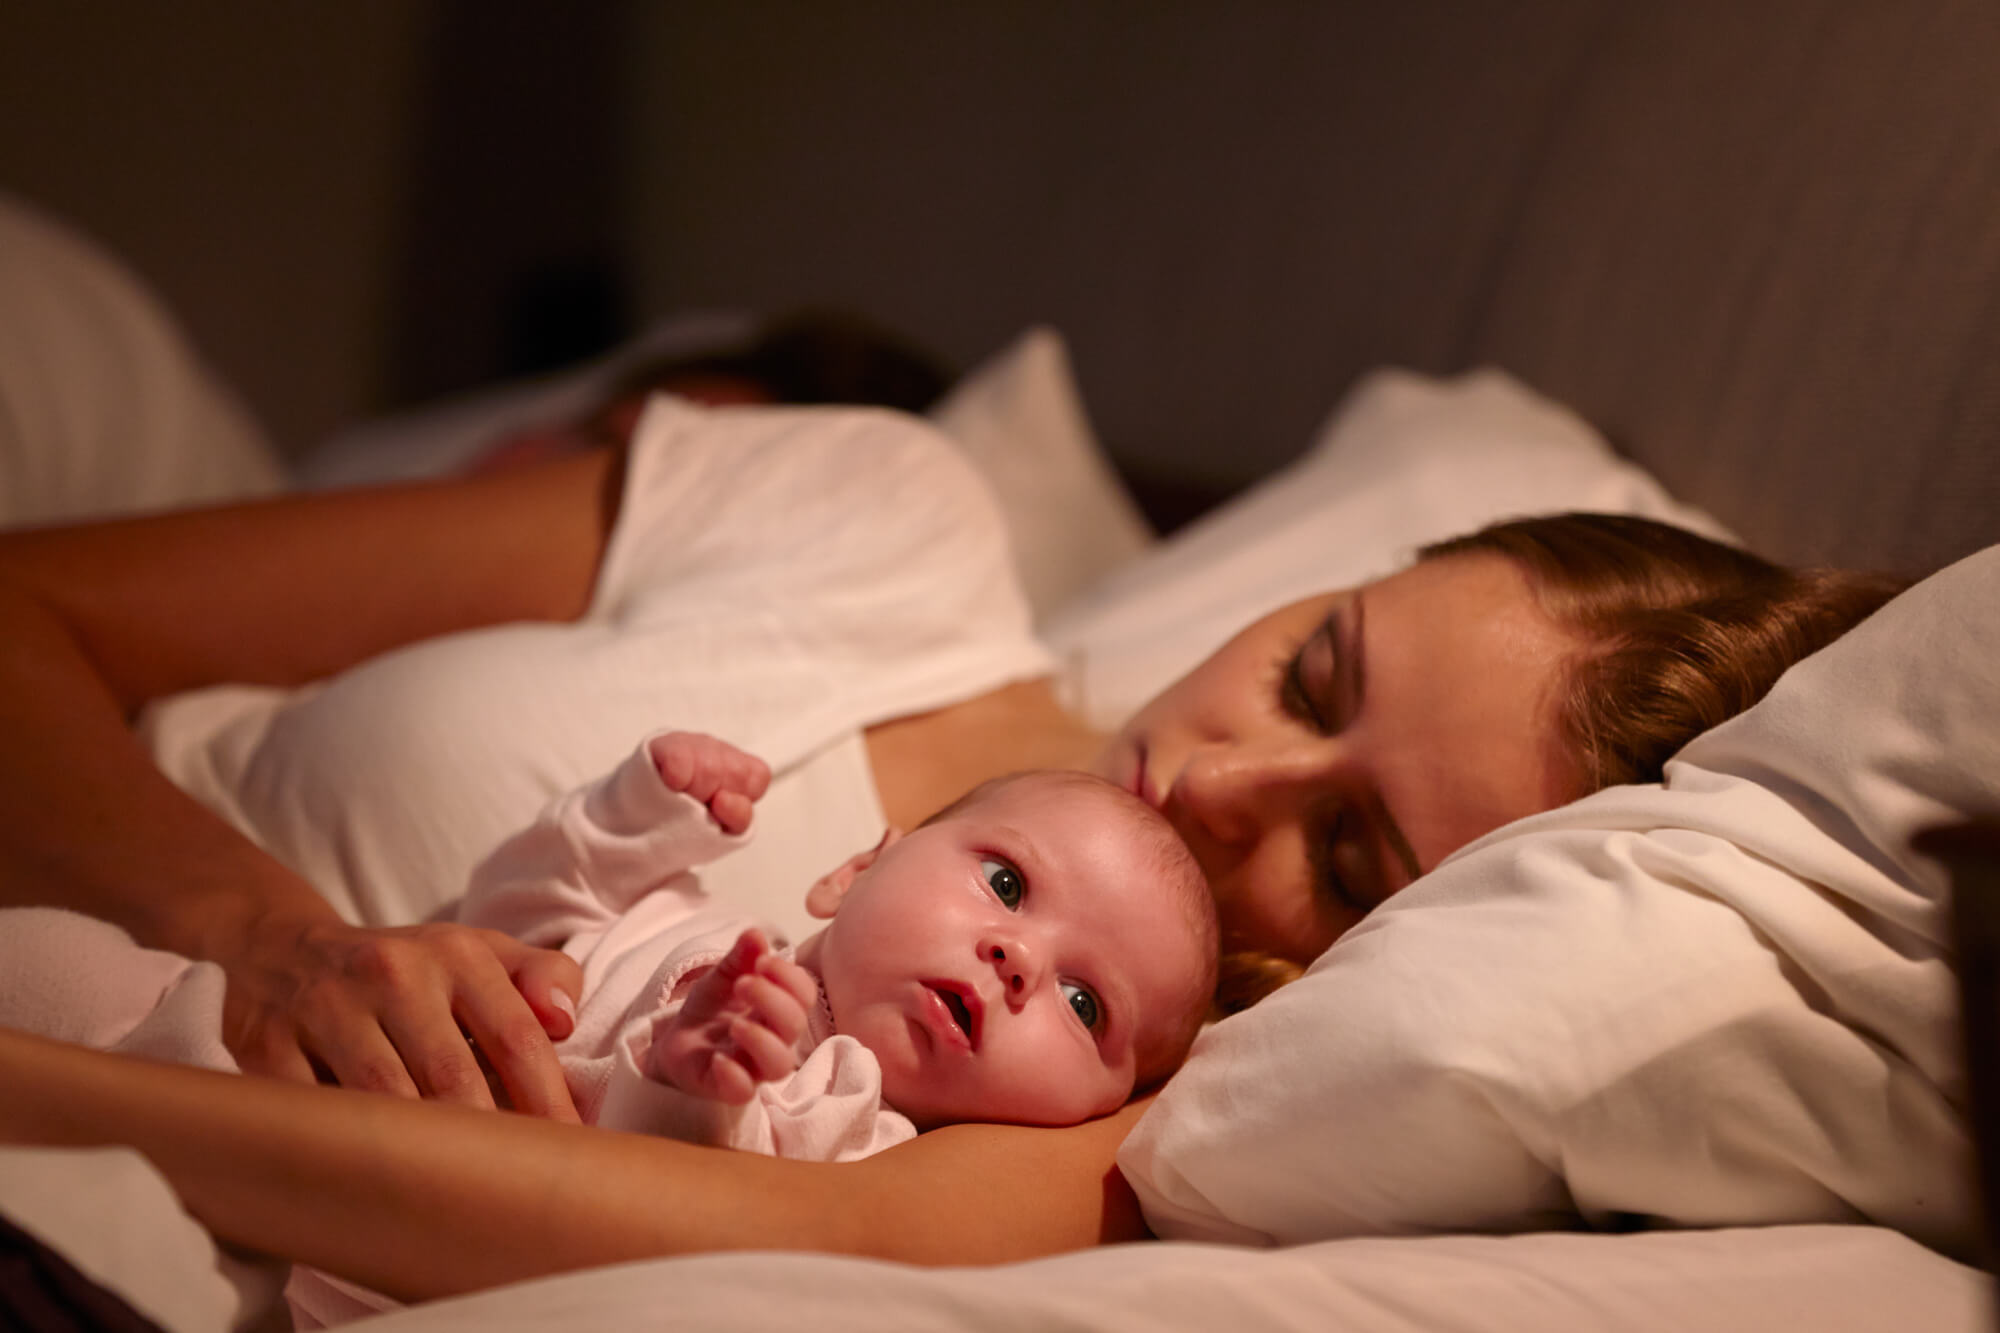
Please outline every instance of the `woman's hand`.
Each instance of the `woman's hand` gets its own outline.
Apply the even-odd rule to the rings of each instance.
[[[425,637],[513,621],[574,619],[587,607],[618,490],[613,458],[595,453],[472,482],[385,487],[0,535],[0,793],[0,902],[69,907],[122,925],[142,944],[221,964],[228,979],[225,1038],[245,1067],[308,1081],[321,1072],[355,1086],[491,1105],[465,1036],[475,1040],[519,1109],[575,1119],[545,1029],[568,1031],[553,996],[576,990],[573,963],[485,932],[450,925],[384,933],[345,926],[308,883],[165,779],[129,726],[147,701],[221,681],[295,688]]]
[[[425,1097],[490,1109],[495,1106],[479,1057],[497,1074],[515,1110],[556,1120],[579,1120],[551,1042],[571,1032],[582,971],[568,955],[523,944],[499,932],[447,923],[376,930],[318,919],[306,922],[264,923],[243,933],[234,948],[217,956],[228,978],[224,1037],[244,1070],[307,1082],[326,1077],[344,1086],[408,1097]]]

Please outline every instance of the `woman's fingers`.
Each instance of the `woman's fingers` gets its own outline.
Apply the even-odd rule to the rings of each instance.
[[[467,1079],[478,1079],[477,1065],[467,1051],[463,1066],[454,1073],[450,1066],[451,1053],[435,1038],[427,1047],[406,1036],[399,1039],[386,1030],[381,1017],[365,1010],[343,1009],[305,1034],[307,1053],[342,1087],[411,1098],[440,1095],[430,1085],[433,1078],[442,1078],[455,1094],[444,1099],[482,1104],[462,1087]],[[493,1106],[487,1094],[484,1105]]]
[[[581,977],[573,961],[551,951],[534,949],[499,933],[444,922],[385,930],[319,923],[268,935],[230,971],[230,1046],[246,1069],[310,1082],[316,1067],[344,1086],[491,1108],[494,1104],[481,1057],[499,1078],[516,1110],[561,1120],[578,1119],[546,1027],[574,1023],[555,996],[576,994]],[[536,993],[544,1009],[539,1012],[515,985],[516,974]]]
[[[476,932],[459,926],[426,926],[388,930],[352,930],[324,943],[331,963],[310,989],[302,1014],[311,1052],[343,1086],[428,1097],[487,1109],[495,1105],[476,1058],[459,1028],[454,1003],[468,979],[504,980],[504,972]]]
[[[573,1123],[579,1119],[550,1036],[551,1023],[561,1022],[565,1036],[574,1024],[574,997],[581,987],[581,970],[573,960],[559,952],[530,947],[498,932],[480,932],[499,977],[484,970],[461,979],[456,1008],[458,1019],[505,1087],[514,1111]]]
[[[302,1083],[318,1082],[318,1073],[300,1045],[298,1031],[289,1021],[268,1021],[275,1016],[239,1014],[236,1008],[238,990],[232,984],[225,999],[224,1039],[236,1057],[239,1068],[245,1072]]]
[[[224,1013],[224,1039],[244,1071],[309,1083],[329,1078],[346,1086],[415,1098],[419,1090],[378,1020],[379,1003],[368,992],[380,987],[375,977],[364,983],[362,975],[381,971],[370,948],[356,948],[356,941],[372,934],[339,922],[281,923],[267,923],[242,942],[235,956],[223,963],[228,980]]]
[[[560,1041],[573,1034],[582,987],[582,968],[574,959],[559,950],[536,948],[505,937],[505,944],[496,943],[495,951],[508,970],[513,986],[527,1002],[551,1041]]]

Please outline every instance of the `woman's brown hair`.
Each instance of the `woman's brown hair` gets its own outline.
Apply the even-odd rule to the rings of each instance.
[[[1422,560],[1481,553],[1504,555],[1526,574],[1541,610],[1583,642],[1557,695],[1557,743],[1577,770],[1579,796],[1613,785],[1659,781],[1666,760],[1697,735],[1756,704],[1789,666],[1824,647],[1909,585],[1907,580],[1880,574],[1821,568],[1795,570],[1661,522],[1621,515],[1576,513],[1504,522],[1421,550]]]
[[[1575,797],[1618,784],[1659,782],[1666,761],[1694,737],[1757,703],[1788,667],[1828,644],[1909,585],[1906,578],[1833,569],[1792,569],[1662,522],[1622,515],[1574,513],[1506,521],[1420,550],[1423,561],[1486,553],[1505,557],[1526,575],[1541,610],[1581,644],[1555,694],[1555,745],[1576,774]],[[1261,954],[1232,954],[1223,958],[1216,1008],[1235,1013],[1298,975],[1296,966]]]

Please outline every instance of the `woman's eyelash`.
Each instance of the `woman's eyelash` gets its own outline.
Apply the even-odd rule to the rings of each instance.
[[[1308,639],[1279,658],[1276,665],[1279,675],[1278,697],[1284,711],[1316,727],[1324,729],[1326,724],[1306,687],[1303,677],[1303,659],[1306,645],[1312,641]]]
[[[1339,904],[1358,914],[1366,914],[1370,907],[1358,897],[1335,865],[1336,848],[1343,833],[1344,816],[1337,815],[1332,824],[1323,834],[1314,838],[1311,844],[1311,857],[1315,878]]]

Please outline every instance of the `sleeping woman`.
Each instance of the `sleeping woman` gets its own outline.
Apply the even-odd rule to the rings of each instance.
[[[571,960],[466,926],[351,924],[455,889],[471,863],[552,792],[595,772],[662,717],[688,721],[762,753],[806,795],[761,809],[765,844],[867,843],[885,822],[910,827],[976,782],[1028,767],[1087,768],[1152,803],[1185,839],[1213,888],[1225,944],[1252,992],[1310,961],[1371,909],[1486,831],[1612,783],[1652,780],[1683,741],[1753,703],[1787,666],[1843,632],[1896,590],[1875,578],[1791,571],[1647,520],[1584,515],[1513,522],[1439,546],[1395,576],[1289,605],[1253,623],[1107,737],[1065,708],[1012,579],[999,514],[950,445],[913,420],[885,412],[695,407],[657,399],[624,452],[596,451],[488,476],[0,536],[0,893],[8,903],[66,906],[117,922],[143,943],[219,964],[227,979],[227,1042],[253,1080],[141,1063],[0,1033],[0,1082],[41,1091],[0,1105],[0,1139],[137,1145],[221,1237],[311,1263],[408,1299],[637,1257],[742,1247],[815,1249],[935,1263],[996,1262],[1147,1234],[1113,1159],[1144,1102],[1070,1129],[951,1125],[854,1164],[804,1164],[580,1128],[533,995],[574,987]],[[877,796],[827,829],[809,797],[851,779]],[[495,1115],[470,1037],[525,1115]]]

